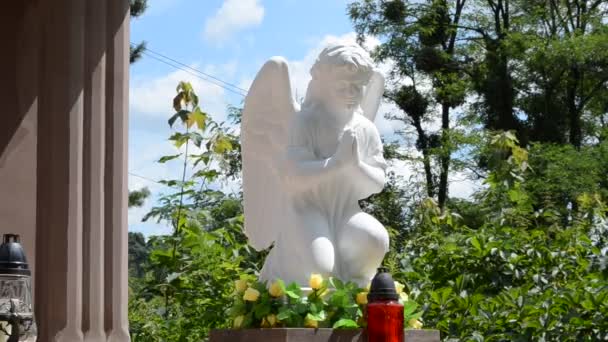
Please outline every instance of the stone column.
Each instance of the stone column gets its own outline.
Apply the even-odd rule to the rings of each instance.
[[[37,269],[35,306],[39,328],[39,342],[59,341],[63,342],[82,341],[81,321],[82,317],[82,182],[84,55],[84,3],[76,0],[41,1],[38,14],[43,26],[41,43],[42,63],[41,61],[38,117],[37,214],[36,260],[38,265]]]
[[[113,342],[129,341],[128,318],[128,204],[128,115],[129,71],[129,49],[130,45],[129,34],[129,2],[125,0],[107,0],[107,7],[108,19],[107,24],[106,111],[106,159],[105,168],[106,214],[105,251],[106,259],[105,286],[106,329],[108,333],[108,341]]]
[[[39,329],[39,342],[58,341],[62,342],[83,341],[129,341],[127,313],[128,286],[127,271],[127,158],[129,14],[129,2],[125,0],[40,0],[37,17],[42,28],[39,50],[41,57],[39,78],[37,172],[37,206],[36,259],[37,263],[35,308]]]
[[[82,329],[85,331],[84,340],[88,342],[106,342],[106,334],[104,320],[104,269],[105,213],[104,207],[105,201],[105,170],[106,138],[105,134],[106,116],[106,24],[107,18],[106,1],[87,0],[86,7],[85,73],[84,122],[85,139],[84,144],[85,149],[84,164],[84,212],[87,220],[84,224],[84,259],[86,263],[84,267],[84,312]]]

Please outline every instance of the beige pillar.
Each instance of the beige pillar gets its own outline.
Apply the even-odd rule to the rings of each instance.
[[[84,193],[86,197],[84,201],[84,210],[87,220],[84,224],[84,236],[83,244],[85,248],[84,259],[86,263],[84,267],[84,317],[82,329],[86,332],[83,339],[88,342],[106,342],[106,335],[104,321],[104,267],[105,213],[104,209],[105,193],[105,172],[104,168],[106,148],[105,143],[106,95],[106,5],[106,1],[88,0],[86,4],[85,76],[85,96],[84,101],[85,123]]]
[[[108,21],[106,81],[107,85],[106,100],[106,126],[107,130],[106,139],[106,165],[105,169],[106,179],[106,230],[105,234],[106,276],[105,282],[106,286],[105,306],[106,310],[106,329],[108,333],[108,342],[123,342],[129,340],[128,317],[128,193],[128,179],[127,175],[128,165],[128,122],[129,48],[130,44],[129,37],[129,2],[125,0],[109,0],[107,4]]]
[[[82,172],[83,70],[84,40],[82,34],[84,27],[84,9],[78,0],[41,1],[39,17],[43,26],[41,44],[42,60],[38,115],[37,220],[36,259],[39,266],[36,281],[36,316],[40,328],[39,341],[59,341],[64,342],[81,341],[82,301]]]
[[[40,0],[38,18],[42,27],[39,99],[38,98],[37,202],[36,260],[38,264],[36,278],[36,312],[39,328],[39,341],[108,341],[129,342],[127,311],[128,290],[127,267],[127,158],[129,14],[128,0]]]

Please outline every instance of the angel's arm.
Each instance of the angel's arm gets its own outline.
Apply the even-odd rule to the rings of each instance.
[[[360,158],[357,169],[358,174],[362,177],[357,177],[363,198],[379,192],[384,188],[385,182],[385,172],[387,165],[383,157],[383,151],[382,144],[379,135],[375,126],[368,133],[367,139],[369,142],[365,147],[366,153],[364,154],[368,158]]]
[[[381,192],[384,187],[385,183],[385,171],[378,167],[374,167],[362,161],[359,166],[359,172],[363,177],[364,182],[361,182],[361,188],[364,198],[365,198],[373,194]]]

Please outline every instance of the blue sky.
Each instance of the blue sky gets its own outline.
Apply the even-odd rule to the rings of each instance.
[[[149,0],[149,8],[142,17],[131,21],[131,42],[146,40],[149,49],[245,89],[249,86],[258,70],[269,57],[277,55],[285,56],[289,60],[293,86],[298,97],[303,96],[309,78],[308,71],[318,53],[326,43],[338,39],[354,39],[353,27],[347,16],[348,0]],[[201,107],[219,121],[225,120],[227,104],[239,105],[243,98],[176,68],[169,66],[149,57],[145,56],[131,67],[130,102],[129,187],[133,189],[147,186],[154,195],[142,208],[130,209],[129,214],[129,229],[149,235],[170,232],[167,226],[151,223],[141,223],[141,218],[154,203],[154,198],[168,189],[149,180],[176,178],[181,168],[176,164],[159,164],[154,162],[163,155],[176,153],[166,139],[172,133],[166,121],[172,113],[171,104],[177,83],[182,80],[191,81],[200,98]],[[385,103],[381,108],[376,123],[384,136],[391,136],[399,125],[385,120],[382,114],[395,109]],[[370,39],[371,45],[378,41]]]

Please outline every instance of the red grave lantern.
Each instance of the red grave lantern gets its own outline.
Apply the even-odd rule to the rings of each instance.
[[[387,268],[380,267],[377,272],[372,281],[368,296],[367,313],[367,328],[368,342],[403,342],[404,338],[404,309],[402,304],[398,301],[399,297],[396,291],[394,282]]]

